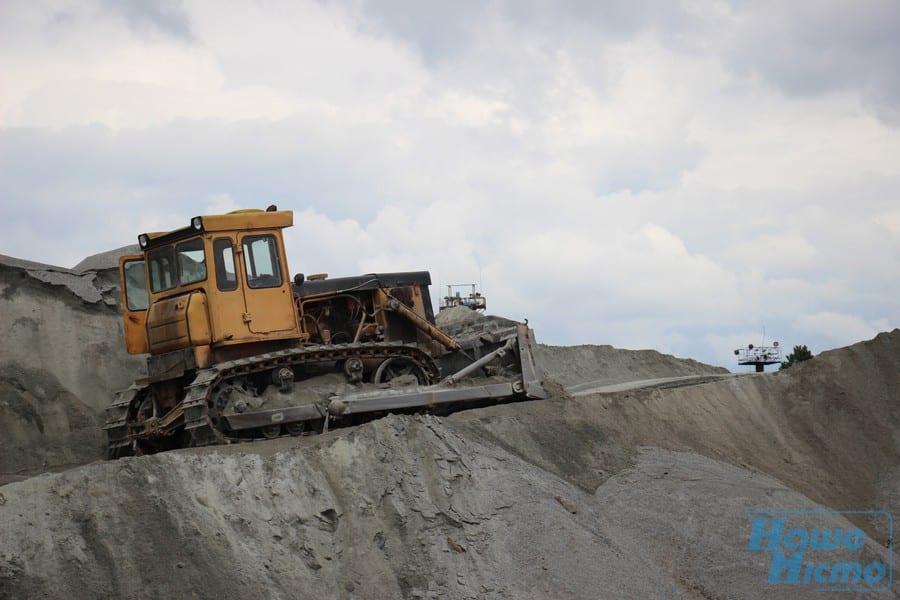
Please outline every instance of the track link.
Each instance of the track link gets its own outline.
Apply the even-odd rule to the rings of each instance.
[[[120,391],[115,394],[113,404],[106,409],[107,420],[104,428],[107,432],[108,445],[107,454],[108,459],[117,458],[124,449],[130,449],[132,442],[128,430],[128,416],[130,407],[145,387],[133,385],[129,388]]]

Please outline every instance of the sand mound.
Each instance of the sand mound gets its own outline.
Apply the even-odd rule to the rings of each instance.
[[[137,245],[129,245],[113,250],[93,255],[84,259],[75,266],[72,270],[78,272],[114,270],[118,270],[119,258],[123,256],[140,254],[142,249]]]
[[[766,587],[768,562],[746,550],[752,509],[881,509],[900,515],[900,329],[861,343],[826,353],[781,373],[734,376],[723,369],[646,350],[624,351],[607,346],[541,347],[552,398],[462,412],[446,418],[396,416],[320,436],[186,451],[91,464],[0,486],[0,598],[40,597],[357,598],[641,598],[822,597],[812,586]],[[127,386],[144,362],[122,353],[120,323],[110,271],[78,272],[6,259],[0,261],[0,331],[7,341],[0,349],[0,467],[8,480],[101,457],[103,444],[102,415],[114,389]],[[816,526],[867,531],[866,560],[889,561],[885,520],[854,514],[822,516]],[[468,312],[441,317],[454,335],[496,331],[513,322]]]
[[[786,371],[760,375],[738,375],[696,385],[653,384],[619,392],[599,393],[490,409],[452,416],[452,420],[467,421],[494,442],[587,489],[593,489],[612,473],[630,466],[635,447],[654,446],[693,452],[769,475],[820,503],[836,509],[878,509],[900,512],[898,475],[900,457],[900,329],[849,347],[830,351]],[[553,348],[544,352],[544,362],[552,365],[556,359]]]
[[[273,598],[583,598],[602,594],[627,598],[752,597],[767,574],[767,564],[746,560],[743,535],[749,506],[815,508],[810,501],[771,479],[696,455],[646,449],[634,466],[589,492],[507,451],[431,417],[389,417],[351,431],[245,447],[174,453],[93,465],[60,474],[47,475],[1,488],[0,516],[9,532],[0,542],[0,598],[54,596],[65,590],[66,597],[159,597],[240,598],[258,594]],[[819,597],[813,590],[786,590],[768,597]],[[886,561],[884,549],[870,542],[866,555]],[[847,527],[845,520],[834,516],[828,524]]]
[[[462,306],[442,310],[435,317],[436,324],[451,336],[461,338],[468,338],[509,328],[515,326],[516,322],[505,318],[491,315],[486,315]]]
[[[469,308],[462,306],[456,306],[440,310],[436,317],[436,322],[440,327],[445,328],[453,324],[471,322],[480,320],[484,318],[482,314]]]
[[[595,387],[646,379],[706,375],[721,375],[730,373],[726,368],[712,366],[690,359],[683,359],[660,353],[654,350],[625,350],[607,346],[582,345],[569,347],[542,346],[542,356],[545,368],[549,376],[562,385],[571,393],[578,393]]]
[[[115,390],[127,387],[135,377],[144,372],[145,359],[125,354],[117,287],[102,283],[115,278],[109,271],[80,274],[74,271],[5,257],[0,258],[0,367],[0,483],[45,470],[101,458],[105,441],[102,425],[105,411]]]
[[[97,420],[97,413],[62,386],[51,372],[40,369],[32,369],[13,363],[0,364],[0,421],[3,433],[0,437],[0,470],[9,479],[24,477],[28,474],[68,466],[87,463],[101,455],[105,446],[103,438],[97,430],[103,424]]]

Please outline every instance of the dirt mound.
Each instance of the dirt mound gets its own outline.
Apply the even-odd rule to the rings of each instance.
[[[0,487],[0,597],[118,597],[433,598],[579,598],[603,595],[629,598],[822,597],[812,586],[765,587],[768,562],[746,550],[752,509],[880,509],[900,515],[900,329],[862,343],[825,353],[784,372],[736,376],[723,369],[646,350],[618,350],[609,346],[541,347],[552,398],[456,413],[448,418],[392,416],[359,427],[321,435],[93,463],[60,473],[49,473]],[[113,393],[141,372],[144,359],[124,355],[113,270],[74,271],[2,257],[0,267],[0,449],[1,481],[101,458],[103,413]],[[867,531],[864,559],[889,562],[887,524],[870,515],[822,516],[815,525],[848,531],[854,525]],[[467,336],[507,329],[512,321],[467,312],[438,316],[452,335]],[[113,260],[97,256],[97,267]]]
[[[6,257],[0,257],[0,360],[0,472],[0,483],[40,471],[101,458],[105,437],[102,427],[105,411],[115,390],[126,387],[145,370],[145,359],[125,354],[117,289],[111,282],[116,276],[106,270],[83,273]]]
[[[141,254],[141,248],[137,245],[129,245],[113,250],[93,255],[84,259],[75,266],[72,270],[78,272],[114,270],[118,270],[119,259],[121,256]]]
[[[486,315],[465,307],[453,307],[440,311],[435,318],[436,324],[450,335],[454,337],[465,338],[472,337],[505,329],[515,326],[517,322],[504,318],[491,315]]]
[[[771,479],[693,454],[645,449],[634,466],[588,492],[520,457],[433,417],[392,416],[353,430],[311,438],[128,459],[35,478],[1,488],[0,516],[9,532],[0,543],[0,597],[154,597],[240,598],[258,594],[273,598],[594,598],[600,589],[617,598],[752,597],[766,577],[767,565],[746,560],[742,531],[748,523],[747,505],[814,507],[808,500]],[[817,597],[813,590],[786,590],[768,597]],[[866,554],[886,561],[883,549],[870,542]],[[848,526],[836,516],[828,524]]]
[[[483,319],[484,315],[464,306],[456,306],[440,310],[436,317],[436,323],[441,327],[445,329],[453,324],[477,321]]]
[[[48,595],[154,597],[162,595],[232,598],[262,593],[268,597],[419,598],[581,598],[603,593],[628,598],[820,597],[811,586],[766,587],[769,563],[746,548],[754,510],[881,509],[896,513],[899,424],[896,390],[900,388],[900,331],[893,331],[776,374],[736,376],[698,385],[657,385],[621,392],[566,396],[464,412],[445,418],[392,416],[354,429],[306,438],[177,452],[85,466],[64,473],[44,475],[0,488],[0,516],[10,534],[0,539],[0,589],[10,598]],[[815,526],[846,531],[860,525],[868,534],[863,559],[888,564],[886,524],[855,515],[819,517]]]
[[[33,473],[90,462],[103,454],[105,440],[98,430],[103,424],[98,421],[96,412],[63,387],[50,371],[32,369],[13,363],[2,363],[0,367],[0,419],[3,433],[0,437],[0,470],[9,481]]]
[[[450,419],[467,423],[488,440],[591,491],[611,474],[631,465],[636,447],[653,446],[696,453],[768,475],[824,505],[843,510],[880,509],[900,513],[900,371],[900,329],[848,347],[834,350],[779,373],[738,375],[697,385],[655,384],[623,391],[582,395],[457,415]],[[600,375],[600,364],[592,374],[586,363],[574,369],[591,378]],[[544,362],[552,365],[557,358],[552,347],[544,353]],[[853,517],[859,525],[870,527],[861,517]]]
[[[683,359],[660,353],[654,350],[628,350],[618,349],[608,345],[582,345],[569,347],[542,346],[542,357],[547,374],[566,388],[569,393],[579,393],[598,386],[603,386],[638,380],[687,376],[729,374],[727,369],[709,365],[690,359]]]

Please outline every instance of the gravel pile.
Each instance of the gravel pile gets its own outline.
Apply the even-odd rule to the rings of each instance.
[[[0,263],[0,332],[6,336],[0,357],[0,465],[7,484],[0,487],[0,598],[48,597],[211,598],[820,598],[815,586],[767,586],[771,555],[747,550],[755,510],[880,509],[900,516],[900,329],[820,356],[780,373],[744,375],[647,350],[627,351],[604,346],[542,347],[552,398],[460,412],[449,417],[395,416],[323,435],[182,451],[102,462],[102,412],[113,392],[139,373],[141,360],[123,355],[117,310],[104,302],[88,302],[68,288],[28,274],[38,266]],[[815,526],[865,532],[860,558],[889,565],[887,522],[875,515],[821,515]],[[469,312],[441,317],[465,332],[504,327],[504,318],[485,317]],[[900,597],[896,586],[878,597]]]

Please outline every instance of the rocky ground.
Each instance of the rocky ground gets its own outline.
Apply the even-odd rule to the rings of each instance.
[[[123,354],[109,257],[100,257],[69,271],[3,258],[0,267],[0,469],[7,484],[0,487],[0,598],[48,597],[357,598],[822,598],[814,586],[766,586],[770,554],[746,550],[755,510],[879,510],[900,513],[900,329],[827,353],[780,373],[744,375],[647,350],[629,351],[604,346],[542,347],[551,398],[462,412],[448,417],[392,416],[358,427],[314,436],[102,462],[102,412],[114,389],[128,384],[143,362]],[[891,563],[886,519],[863,514],[817,515],[814,526],[866,532],[865,562]],[[468,331],[503,326],[503,319],[477,319],[471,312],[443,315],[447,328]],[[900,597],[897,584],[870,597]]]

